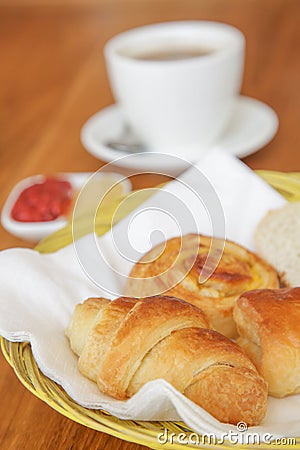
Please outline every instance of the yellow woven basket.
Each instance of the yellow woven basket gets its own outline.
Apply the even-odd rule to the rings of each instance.
[[[80,406],[69,397],[60,386],[41,373],[33,357],[29,343],[13,343],[1,338],[1,348],[5,357],[14,370],[18,378],[28,390],[60,413],[77,422],[93,429],[101,431],[125,440],[145,445],[153,449],[166,449],[170,446],[158,443],[158,436],[165,428],[170,433],[184,433],[187,437],[194,432],[181,422],[153,422],[121,420],[102,410],[91,410]],[[284,196],[289,201],[300,201],[300,173],[286,173],[266,171],[256,171],[260,176]],[[42,241],[37,247],[40,252],[49,253],[65,246],[72,241],[71,227],[68,226]],[[112,204],[101,217],[96,224],[96,230],[99,235],[103,234],[110,227],[110,219],[116,205]],[[172,450],[203,448],[208,448],[207,443],[202,445],[184,444],[174,442],[171,446]],[[293,442],[285,441],[284,448],[300,448],[300,437]],[[248,445],[247,448],[263,448],[263,445]],[[232,444],[224,443],[221,448],[232,448]],[[86,231],[83,226],[82,235]],[[265,446],[270,449],[270,444]],[[272,448],[277,447],[273,443]]]

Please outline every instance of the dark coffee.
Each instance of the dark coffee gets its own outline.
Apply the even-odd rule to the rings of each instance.
[[[200,48],[194,47],[176,47],[171,48],[165,48],[150,50],[130,55],[132,58],[140,60],[151,61],[170,61],[181,60],[185,59],[196,58],[209,55],[215,51],[215,50],[211,48],[199,47]]]

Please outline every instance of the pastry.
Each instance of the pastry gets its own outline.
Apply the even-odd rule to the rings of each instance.
[[[257,227],[255,234],[255,242],[257,247],[258,253],[275,267],[279,274],[283,285],[293,287],[300,286],[300,202],[295,202],[287,204],[279,209],[270,211],[262,220]]]
[[[237,342],[253,362],[262,376],[267,381],[269,388],[269,394],[275,397],[282,397],[300,392],[300,288],[286,288],[275,290],[258,290],[244,293],[237,301],[234,310],[234,316],[240,336]]]
[[[112,301],[104,299],[89,299],[76,307],[66,331],[72,349],[79,356],[78,367],[83,375],[96,382],[101,391],[117,399],[127,399],[136,393],[146,382],[160,378],[167,380],[177,389],[222,422],[233,423],[243,421],[250,425],[258,424],[263,418],[266,412],[267,392],[266,384],[256,371],[255,367],[238,346],[227,338],[209,328],[209,323],[204,313],[195,306],[175,298],[158,296],[140,299],[122,297]]]
[[[206,314],[211,322],[214,329],[230,338],[237,338],[236,327],[232,315],[233,306],[240,294],[248,290],[260,288],[279,288],[279,283],[277,273],[272,267],[256,255],[237,244],[226,240],[223,253],[220,261],[212,275],[203,284],[199,280],[199,276],[204,266],[212,244],[212,238],[191,234],[186,236],[173,238],[155,247],[149,252],[145,254],[133,268],[129,276],[125,292],[126,295],[141,297],[159,293],[175,296],[195,305],[202,309]],[[224,240],[214,239],[214,245],[222,249]]]

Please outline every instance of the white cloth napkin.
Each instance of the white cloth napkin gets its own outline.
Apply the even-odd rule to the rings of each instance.
[[[257,223],[268,210],[281,206],[285,200],[237,159],[218,150],[214,150],[201,159],[196,168],[191,168],[180,177],[160,190],[102,237],[98,238],[91,234],[80,239],[75,246],[71,245],[53,254],[40,254],[35,251],[26,249],[12,249],[1,252],[0,257],[1,270],[0,333],[7,339],[13,341],[30,341],[35,359],[44,374],[61,385],[76,402],[88,408],[102,408],[123,419],[148,420],[182,420],[199,433],[215,433],[218,437],[229,430],[237,430],[233,426],[220,423],[206,412],[178,392],[164,380],[158,380],[147,384],[133,397],[127,401],[118,401],[100,393],[96,385],[82,376],[77,369],[77,358],[70,349],[64,332],[75,305],[90,296],[105,296],[112,298],[122,294],[126,278],[135,258],[143,253],[151,245],[177,234],[192,231],[206,233],[214,230],[222,235],[223,230],[218,201],[210,186],[214,187],[224,211],[226,236],[253,250],[252,236]],[[270,399],[267,416],[262,425],[250,429],[261,434],[268,432],[275,436],[300,436],[300,396],[293,396],[282,400]],[[198,194],[207,204],[203,206]]]

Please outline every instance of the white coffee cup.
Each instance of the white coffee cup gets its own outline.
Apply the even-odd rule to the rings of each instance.
[[[243,34],[235,28],[223,23],[203,21],[180,21],[155,24],[129,30],[112,38],[105,46],[105,55],[110,82],[114,96],[121,108],[125,120],[151,151],[162,152],[195,159],[204,151],[211,148],[230,121],[240,89],[243,69],[245,40]],[[147,59],[150,53],[173,52],[175,48],[177,52],[196,51],[208,51],[205,55],[186,57],[175,59]]]

